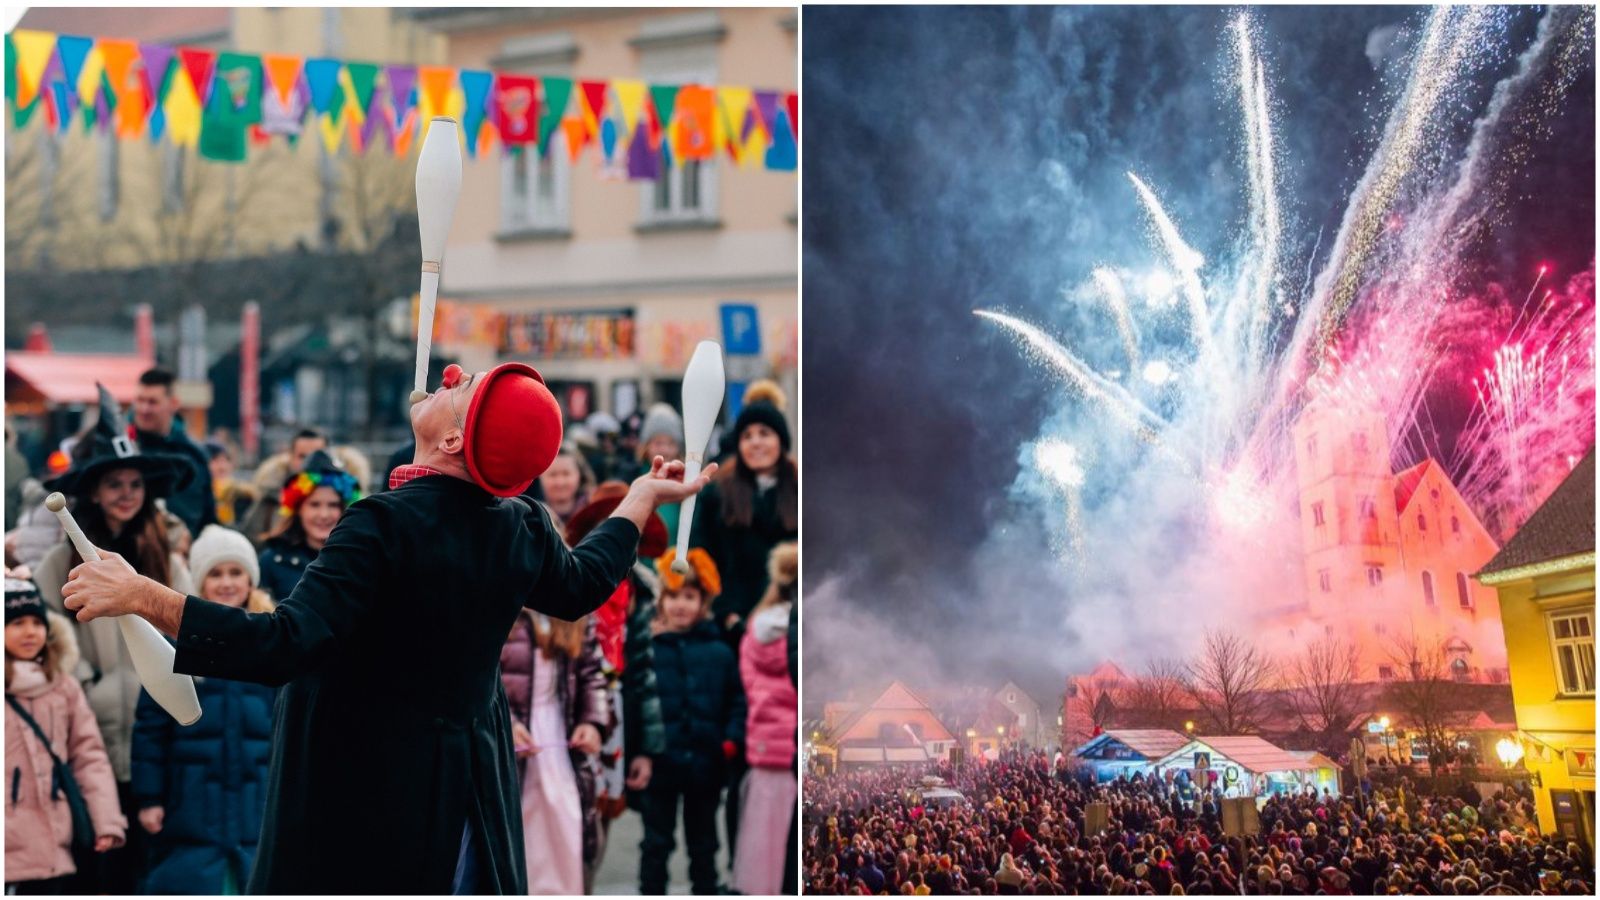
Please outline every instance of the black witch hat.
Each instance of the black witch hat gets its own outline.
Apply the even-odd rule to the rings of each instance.
[[[70,470],[44,483],[47,489],[81,497],[93,490],[104,473],[115,469],[134,468],[144,476],[146,492],[153,497],[164,497],[187,488],[196,475],[193,462],[174,455],[142,452],[123,420],[119,406],[106,388],[98,383],[100,414],[93,429],[73,451],[74,461]]]

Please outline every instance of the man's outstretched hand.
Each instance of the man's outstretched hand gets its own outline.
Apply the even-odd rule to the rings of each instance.
[[[700,492],[709,482],[719,468],[718,464],[712,463],[705,467],[694,481],[685,483],[686,465],[681,461],[666,461],[662,456],[655,456],[652,461],[651,470],[634,481],[629,492],[648,492],[655,506],[679,502]]]
[[[184,601],[184,595],[138,573],[118,554],[101,550],[102,560],[82,563],[71,571],[62,589],[63,603],[80,623],[102,617],[134,614],[143,617],[164,634],[175,637],[178,633]]]

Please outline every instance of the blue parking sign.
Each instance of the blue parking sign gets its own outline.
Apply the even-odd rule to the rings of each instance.
[[[761,345],[758,312],[755,304],[727,303],[720,306],[724,353],[732,355],[760,355]]]

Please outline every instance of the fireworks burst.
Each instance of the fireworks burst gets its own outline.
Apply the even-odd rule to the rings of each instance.
[[[1592,46],[1592,19],[1583,9],[1551,8],[1513,73],[1498,84],[1456,165],[1446,158],[1447,134],[1460,126],[1472,76],[1484,71],[1503,43],[1507,11],[1483,7],[1443,7],[1430,12],[1367,172],[1352,193],[1327,261],[1303,302],[1291,304],[1283,295],[1285,237],[1269,67],[1248,16],[1229,25],[1248,194],[1247,226],[1232,255],[1208,271],[1206,258],[1187,241],[1147,180],[1126,173],[1167,268],[1132,281],[1156,311],[1175,293],[1187,315],[1185,343],[1144,347],[1120,276],[1107,266],[1091,273],[1128,363],[1118,375],[1105,375],[1036,325],[1002,313],[977,309],[975,315],[1002,326],[1113,425],[1160,452],[1129,457],[1107,453],[1105,465],[1121,469],[1091,492],[1099,503],[1119,502],[1119,486],[1136,481],[1146,466],[1173,466],[1201,488],[1219,534],[1237,542],[1242,532],[1291,535],[1296,481],[1288,426],[1312,404],[1336,414],[1384,422],[1397,467],[1441,454],[1426,426],[1425,401],[1447,348],[1462,341],[1462,318],[1482,304],[1461,282],[1469,278],[1462,235],[1494,213],[1506,192],[1501,158],[1525,153],[1527,130],[1515,127],[1529,104],[1547,113],[1576,75],[1574,46]],[[1594,312],[1592,272],[1538,303],[1530,302],[1549,272],[1541,268],[1516,323],[1496,336],[1476,385],[1477,404],[1449,465],[1465,498],[1503,538],[1551,486],[1549,471],[1583,455],[1594,424]],[[1048,436],[1035,445],[1032,466],[1066,496],[1069,543],[1082,547],[1081,527],[1096,511],[1083,505],[1087,475],[1076,445]]]

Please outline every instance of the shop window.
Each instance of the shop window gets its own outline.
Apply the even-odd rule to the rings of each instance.
[[[1581,610],[1572,612],[1551,613],[1548,618],[1556,671],[1561,694],[1569,696],[1593,695],[1595,691],[1596,668],[1594,649],[1593,610]]]
[[[1456,577],[1459,605],[1463,608],[1471,608],[1473,606],[1470,587],[1467,574],[1458,571]]]
[[[1424,571],[1421,575],[1423,592],[1426,606],[1433,607],[1437,605],[1433,579],[1431,572]]]

